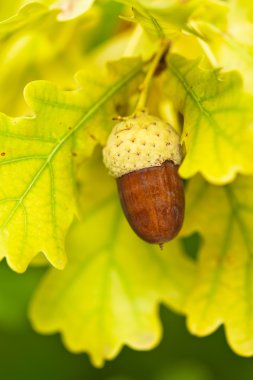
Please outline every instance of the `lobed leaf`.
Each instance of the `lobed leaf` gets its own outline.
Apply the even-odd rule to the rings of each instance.
[[[0,110],[4,113],[14,116],[30,112],[22,96],[22,91],[26,84],[34,80],[41,79],[49,80],[66,89],[74,89],[75,85],[73,81],[72,73],[80,69],[80,67],[86,67],[86,61],[90,65],[92,65],[85,55],[95,42],[97,33],[106,33],[101,18],[98,17],[100,9],[96,8],[81,18],[68,22],[60,23],[56,21],[56,12],[50,12],[45,5],[36,3],[30,3],[20,10],[18,14],[6,20],[0,22],[0,38],[1,42],[0,61],[1,74],[0,81]],[[15,78],[10,87],[10,78],[15,76]],[[86,38],[88,33],[89,39]]]
[[[239,70],[244,80],[244,85],[248,92],[252,92],[253,78],[252,72],[253,56],[253,46],[252,42],[253,32],[253,27],[252,23],[253,15],[252,6],[251,2],[246,1],[231,0],[227,2],[228,10],[226,18],[226,22],[222,24],[218,24],[212,20],[206,20],[200,19],[193,25],[193,29],[202,35],[203,40],[206,42],[206,48],[212,56],[211,60],[215,65],[224,67],[228,70]]]
[[[13,16],[6,19],[0,21],[0,40],[4,40],[14,33],[23,29],[28,25],[34,23],[44,16],[48,11],[47,7],[40,3],[30,3],[19,9],[18,13],[13,15]]]
[[[122,90],[126,93],[129,82],[140,79],[140,74],[142,70],[142,63],[137,60],[128,60],[127,69],[123,59],[121,76],[109,85],[101,80],[95,72],[92,78],[79,73],[79,88],[74,91],[62,91],[49,82],[39,81],[30,83],[25,90],[25,98],[37,116],[18,118],[10,118],[4,115],[0,115],[0,134],[1,138],[0,153],[0,257],[6,257],[9,264],[16,271],[23,272],[33,257],[42,251],[49,261],[58,268],[63,268],[66,260],[64,245],[65,235],[76,211],[75,201],[76,181],[74,174],[73,160],[79,162],[84,158],[90,155],[96,143],[104,141],[110,129],[109,115],[113,115],[115,99],[110,102],[111,98]],[[94,118],[98,110],[99,116]]]
[[[88,11],[92,6],[95,0],[86,0],[85,2],[81,0],[40,0],[40,2],[32,1],[29,2],[25,1],[19,1],[19,3],[10,4],[6,7],[6,3],[4,9],[0,16],[0,40],[8,37],[13,33],[25,28],[28,26],[33,24],[37,21],[42,20],[44,16],[50,13],[56,13],[58,21],[66,21],[77,17]]]
[[[202,236],[202,245],[197,267],[197,272],[195,284],[186,304],[187,323],[191,332],[200,336],[210,334],[222,324],[224,324],[228,341],[233,350],[240,355],[253,356],[253,255],[253,177],[239,177],[234,183],[221,187],[212,186],[199,177],[197,177],[191,181],[187,190],[187,203],[186,220],[183,233],[189,234],[197,230]]]
[[[88,352],[95,366],[102,366],[103,362],[114,358],[125,344],[139,350],[150,349],[157,344],[161,336],[161,328],[158,315],[158,303],[164,302],[180,312],[184,309],[186,295],[191,287],[194,276],[194,264],[183,255],[179,240],[166,245],[163,251],[140,240],[129,227],[122,214],[115,192],[115,183],[105,172],[100,159],[86,163],[81,172],[80,196],[83,212],[81,222],[74,223],[67,239],[67,248],[69,259],[68,265],[64,271],[50,270],[36,293],[31,306],[30,317],[34,328],[41,333],[54,333],[59,331],[67,348],[74,352]],[[101,182],[103,187],[101,192]]]
[[[190,0],[186,2],[182,2],[177,0],[167,1],[154,1],[138,0],[133,3],[131,0],[117,0],[123,3],[132,6],[133,13],[133,17],[128,17],[127,20],[139,23],[148,34],[152,37],[161,38],[165,37],[173,39],[183,33],[187,32],[199,37],[197,30],[192,28],[192,23],[195,23],[199,20],[206,21],[215,20],[216,23],[223,25],[227,7],[222,1],[212,0]]]
[[[173,102],[177,111],[183,115],[184,121],[182,140],[186,149],[186,155],[180,169],[181,177],[188,178],[199,172],[209,181],[215,184],[226,183],[234,179],[237,173],[249,174],[253,172],[252,162],[253,158],[252,148],[253,144],[253,133],[251,125],[253,118],[252,96],[244,92],[241,78],[237,72],[222,72],[218,70],[204,70],[199,67],[199,60],[192,61],[173,54],[168,61],[168,74],[165,83],[165,90],[167,95]]]
[[[122,2],[131,5],[134,16],[128,20],[132,21],[142,24],[140,25],[146,30],[149,35],[158,38],[166,37],[170,38],[174,37],[180,33],[180,32],[185,26],[190,16],[195,8],[200,2],[199,0],[192,0],[186,4],[183,4],[177,1],[173,1],[168,4],[162,4],[162,6],[152,5],[152,3],[139,1],[135,2],[134,7],[131,0],[119,0]]]

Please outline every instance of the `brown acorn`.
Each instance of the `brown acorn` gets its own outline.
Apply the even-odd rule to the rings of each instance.
[[[118,190],[123,210],[129,223],[138,236],[150,243],[157,243],[161,244],[174,238],[178,233],[182,226],[184,215],[184,190],[182,181],[178,174],[178,167],[172,161],[165,161],[161,166],[157,166],[141,169],[124,175],[117,179]]]
[[[181,161],[181,151],[178,135],[170,125],[155,117],[148,114],[146,110],[142,110],[131,117],[117,124],[109,137],[103,152],[105,164],[109,170],[110,174],[117,178],[118,191],[122,207],[129,224],[138,236],[147,242],[162,244],[174,238],[182,227],[184,215],[184,191],[182,179],[178,176],[178,167]]]

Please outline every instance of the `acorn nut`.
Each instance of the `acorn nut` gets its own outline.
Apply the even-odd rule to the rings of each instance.
[[[184,191],[182,179],[178,176],[178,168],[182,158],[179,134],[168,124],[156,117],[149,115],[145,108],[132,116],[118,123],[113,129],[103,150],[104,162],[111,175],[117,179],[118,192],[123,210],[128,221],[132,228],[139,237],[148,242],[162,244],[174,238],[180,230],[183,223],[184,213]]]

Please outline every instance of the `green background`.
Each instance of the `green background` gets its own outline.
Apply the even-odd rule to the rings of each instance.
[[[46,269],[30,268],[23,276],[12,272],[3,261],[0,266],[1,291],[0,296],[0,379],[10,379],[63,380],[67,379],[124,380],[148,379],[153,380],[221,380],[225,379],[236,380],[249,380],[253,378],[253,359],[236,356],[229,348],[225,340],[223,329],[208,337],[198,338],[190,335],[186,330],[184,318],[173,313],[161,306],[161,315],[165,330],[163,339],[158,348],[148,352],[137,352],[125,347],[118,357],[113,361],[108,363],[101,369],[93,368],[86,354],[71,354],[63,346],[59,335],[49,336],[41,336],[32,331],[26,316],[27,307],[33,290]]]

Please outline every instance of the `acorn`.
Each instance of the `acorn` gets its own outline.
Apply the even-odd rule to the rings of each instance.
[[[104,164],[108,168],[109,174],[116,178],[120,200],[125,215],[131,227],[140,238],[150,243],[162,244],[174,238],[182,227],[184,216],[184,193],[183,182],[178,173],[178,168],[182,158],[180,142],[180,138],[176,131],[167,123],[154,116],[148,114],[147,109],[142,109],[129,118],[125,118],[114,127],[103,150]]]

